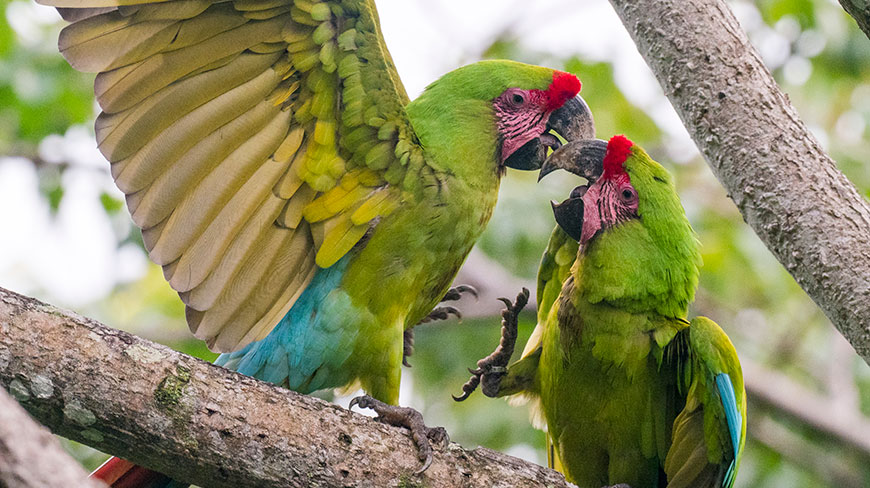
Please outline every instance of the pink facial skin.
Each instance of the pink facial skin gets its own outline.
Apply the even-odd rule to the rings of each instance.
[[[510,88],[494,100],[494,106],[497,122],[498,130],[502,140],[501,160],[503,162],[518,149],[531,140],[542,135],[546,130],[546,125],[551,111],[547,111],[548,101],[545,92],[538,90],[524,90],[517,88]]]
[[[546,90],[525,90],[518,88],[509,88],[493,101],[499,136],[502,140],[501,161],[505,161],[518,149],[536,137],[540,137],[545,145],[552,146],[557,142],[555,137],[546,133],[548,120],[552,112],[562,107],[566,101],[577,95],[582,87],[577,77],[569,73],[554,71],[553,80]]]
[[[585,244],[601,230],[613,227],[632,218],[637,216],[638,206],[638,193],[631,184],[628,174],[624,171],[616,174],[607,175],[591,185],[582,198],[584,206],[584,216],[580,243]]]

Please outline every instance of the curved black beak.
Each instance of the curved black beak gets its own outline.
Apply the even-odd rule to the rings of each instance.
[[[539,176],[539,181],[547,175],[558,169],[562,169],[587,179],[590,183],[595,181],[603,173],[603,162],[607,147],[607,141],[592,138],[588,139],[571,141],[555,151],[543,164]]]
[[[595,132],[592,114],[588,106],[581,96],[578,95],[564,103],[561,107],[550,114],[547,125],[547,131],[539,137],[531,140],[518,149],[505,160],[504,165],[511,168],[522,170],[535,170],[541,168],[547,157],[548,149],[558,149],[561,145],[561,141],[548,132],[552,131],[558,134],[567,141],[593,138]]]
[[[563,169],[587,179],[590,185],[600,177],[603,171],[603,163],[607,145],[606,141],[595,139],[586,139],[569,142],[555,151],[546,161],[542,167],[539,179],[558,169]],[[582,198],[588,188],[588,184],[575,188],[568,199],[559,204],[553,202],[552,206],[556,222],[571,238],[579,242],[581,238],[584,214],[584,204]]]
[[[577,189],[583,191],[577,197],[573,196],[559,204],[551,202],[552,209],[557,223],[572,239],[579,242],[581,239],[582,229],[582,225],[584,214],[584,204],[582,200],[582,193],[585,193],[586,187],[576,187],[572,194],[578,193]]]

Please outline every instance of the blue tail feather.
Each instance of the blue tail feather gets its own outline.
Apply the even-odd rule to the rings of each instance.
[[[725,414],[733,449],[734,457],[727,471],[722,486],[729,487],[733,484],[742,431],[742,416],[737,406],[736,397],[729,374],[721,373],[715,377],[716,386],[725,411]]]

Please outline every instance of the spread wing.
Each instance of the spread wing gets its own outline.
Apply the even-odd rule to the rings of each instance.
[[[343,1],[282,0],[180,0],[146,3],[140,0],[39,0],[55,7],[72,23],[61,32],[59,49],[75,69],[97,73],[94,92],[103,111],[96,121],[97,140],[119,188],[125,193],[134,222],[141,228],[147,250],[186,305],[190,329],[218,352],[232,351],[265,337],[301,294],[318,268],[329,267],[347,253],[382,216],[389,214],[429,170],[404,109],[408,99],[383,41],[373,0]]]
[[[746,399],[741,368],[735,351],[729,339],[717,324],[702,316],[694,319],[689,327],[680,332],[669,347],[674,347],[677,351],[670,351],[681,364],[676,369],[684,388],[685,406],[673,423],[672,442],[667,454],[664,467],[670,488],[693,487],[730,488],[733,484],[745,440],[746,416]]]

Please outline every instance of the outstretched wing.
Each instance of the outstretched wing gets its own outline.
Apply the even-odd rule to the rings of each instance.
[[[190,329],[216,351],[229,352],[266,336],[307,286],[318,267],[329,267],[347,253],[380,217],[388,214],[420,184],[421,172],[430,172],[404,110],[408,100],[383,41],[373,1],[253,0],[182,0],[146,2],[139,0],[39,0],[55,7],[72,23],[61,32],[59,49],[75,69],[97,73],[94,92],[103,110],[96,122],[97,140],[119,188],[125,193],[134,222],[141,228],[147,251],[185,303]]]
[[[703,316],[692,321],[690,326],[679,333],[669,347],[676,349],[668,352],[681,364],[676,369],[684,388],[685,406],[674,421],[671,445],[666,458],[664,468],[668,478],[668,487],[691,487],[730,488],[733,484],[745,440],[746,416],[746,399],[741,368],[733,345],[718,325]]]

